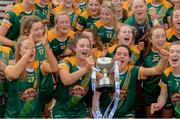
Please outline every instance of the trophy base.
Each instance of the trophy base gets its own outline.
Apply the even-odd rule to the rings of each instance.
[[[115,91],[112,85],[102,85],[104,86],[99,86],[95,89],[99,92],[105,92],[110,93],[111,91],[111,93]]]

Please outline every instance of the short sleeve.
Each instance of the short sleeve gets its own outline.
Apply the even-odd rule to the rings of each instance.
[[[161,79],[159,83],[159,85],[162,89],[165,85],[166,88],[167,84],[167,78],[164,72],[161,77]]]
[[[138,80],[142,79],[146,79],[147,77],[144,76],[144,68],[142,67],[139,68],[138,76]]]
[[[63,61],[59,61],[61,62],[58,62],[58,69],[60,70],[64,69],[68,70],[69,68],[69,67],[67,63],[68,62]]]

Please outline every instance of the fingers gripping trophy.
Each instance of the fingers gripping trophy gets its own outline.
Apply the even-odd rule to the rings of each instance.
[[[96,106],[95,106],[96,108],[92,110],[94,118],[112,118],[117,108],[119,100],[120,94],[120,85],[119,74],[118,61],[113,62],[112,59],[113,58],[106,57],[102,57],[97,59],[96,67],[93,67],[93,69],[91,77],[92,89],[94,93],[94,97],[96,95],[97,91],[101,93],[103,92],[107,93],[112,92],[114,92],[115,95],[114,95],[113,99],[107,108],[103,116],[101,113],[100,110],[98,104],[99,106],[99,98],[93,102]],[[111,80],[109,77],[109,75],[112,71],[114,74],[115,80]],[[102,76],[100,79],[97,79],[97,73],[101,72]],[[113,103],[114,104],[112,109],[110,112],[110,106],[111,108]]]

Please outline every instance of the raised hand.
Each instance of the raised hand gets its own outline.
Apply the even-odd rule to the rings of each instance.
[[[47,45],[48,47],[48,29],[46,25],[44,25],[44,35],[41,39],[42,44],[46,47]]]
[[[169,56],[169,52],[168,51],[164,49],[160,49],[159,51],[160,57],[166,60],[168,60]]]
[[[180,103],[180,93],[174,93],[171,98],[172,103],[176,104],[179,103]]]
[[[28,45],[29,43],[28,47],[28,51],[32,52],[34,50],[35,46],[35,44],[33,38],[33,33],[31,33],[28,38]]]
[[[163,106],[159,103],[152,103],[151,106],[151,114],[153,114],[157,111],[161,110]]]
[[[86,58],[85,64],[85,68],[88,70],[93,69],[91,68],[95,65],[95,61],[93,56],[88,56],[90,57]]]

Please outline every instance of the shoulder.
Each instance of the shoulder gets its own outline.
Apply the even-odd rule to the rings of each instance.
[[[99,20],[95,22],[94,25],[99,28],[100,27],[104,25],[104,23],[100,20]]]
[[[18,16],[23,10],[22,4],[20,4],[22,3],[15,5],[12,11]]]
[[[86,19],[89,17],[89,13],[87,11],[83,11],[85,12],[81,12],[83,13],[79,16],[82,17]]]
[[[172,67],[170,67],[166,69],[163,73],[167,78],[169,75],[172,71]]]
[[[169,28],[166,32],[167,38],[168,40],[172,38],[172,37],[175,33],[174,29],[173,28]]]
[[[48,31],[48,41],[50,42],[57,37],[56,36],[55,28]]]
[[[73,39],[75,35],[75,32],[71,30],[68,31],[68,37],[69,35],[71,39]]]
[[[169,2],[166,0],[164,0],[163,5],[168,9],[173,7],[173,5]]]

